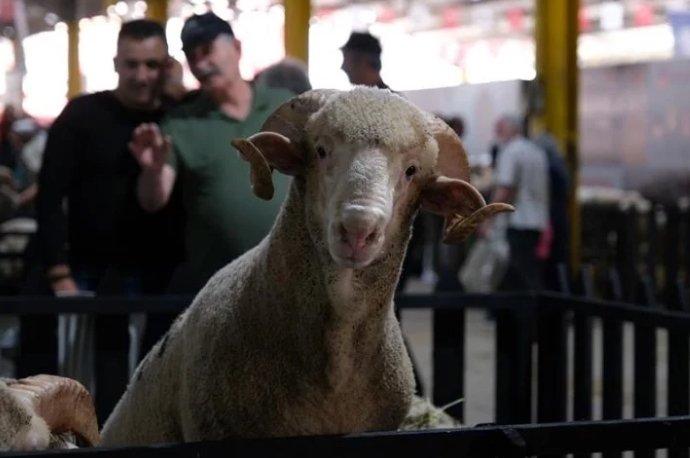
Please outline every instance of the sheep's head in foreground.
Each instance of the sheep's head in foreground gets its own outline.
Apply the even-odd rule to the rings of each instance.
[[[87,390],[79,382],[67,378],[49,375],[39,375],[18,380],[5,380],[0,383],[0,451],[32,451],[77,447],[65,435],[76,435],[79,443],[88,446],[97,446],[99,441],[98,425],[92,400]]]
[[[469,168],[465,151],[456,133],[442,120],[419,109],[403,98],[386,90],[357,87],[351,91],[313,90],[292,99],[276,110],[264,125],[262,131],[246,139],[237,139],[232,143],[251,167],[250,178],[254,193],[265,200],[273,197],[272,169],[293,176],[305,193],[309,211],[306,223],[313,242],[336,263],[344,267],[362,268],[385,256],[390,243],[399,243],[397,233],[409,223],[419,207],[445,217],[443,243],[461,242],[483,221],[496,213],[512,211],[512,206],[501,203],[486,204],[482,196],[469,182]]]

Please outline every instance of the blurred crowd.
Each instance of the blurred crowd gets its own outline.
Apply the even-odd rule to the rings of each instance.
[[[81,95],[70,100],[50,126],[42,126],[15,107],[6,107],[0,125],[0,233],[14,235],[1,239],[0,252],[22,251],[23,259],[21,290],[27,294],[81,295],[107,292],[127,295],[179,293],[194,294],[214,272],[258,243],[271,228],[288,186],[288,178],[276,174],[275,197],[269,202],[257,202],[250,193],[247,166],[229,150],[231,139],[256,133],[271,112],[288,99],[311,89],[306,64],[290,57],[262,71],[251,82],[242,79],[239,68],[242,46],[229,23],[210,12],[187,18],[180,35],[188,67],[200,86],[191,92],[183,85],[183,66],[169,56],[164,26],[145,18],[124,23],[119,31],[114,67],[119,78],[116,89]],[[567,260],[567,208],[568,178],[559,147],[548,132],[530,140],[521,117],[508,113],[496,120],[491,164],[473,168],[473,182],[484,194],[487,201],[511,202],[517,211],[494,218],[463,246],[441,245],[442,218],[422,213],[418,216],[399,285],[401,290],[410,286],[409,280],[417,277],[439,291],[554,288],[556,265]],[[352,84],[389,88],[381,76],[381,44],[369,33],[353,32],[342,48],[342,68]],[[145,347],[154,344],[174,316],[149,317]],[[466,125],[460,117],[445,120],[462,138]]]

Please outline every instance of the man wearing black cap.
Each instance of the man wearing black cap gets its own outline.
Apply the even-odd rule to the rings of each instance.
[[[371,34],[364,32],[353,32],[346,43],[341,48],[343,55],[342,69],[347,75],[352,84],[369,86],[387,89],[389,88],[383,81],[380,74],[381,68],[381,57],[382,49],[379,40]]]
[[[187,220],[185,239],[191,290],[197,290],[219,269],[260,242],[272,226],[288,188],[288,178],[278,174],[274,174],[275,194],[270,202],[259,201],[252,193],[248,183],[247,166],[231,149],[231,141],[237,137],[246,137],[260,131],[264,122],[274,110],[293,95],[287,90],[255,86],[242,79],[239,67],[241,44],[236,38],[229,23],[212,13],[191,16],[182,27],[181,40],[191,71],[201,84],[199,94],[170,113],[159,130],[154,124],[144,124],[135,131],[131,147],[132,153],[142,167],[138,188],[138,196],[142,206],[149,211],[155,211],[165,206],[174,188],[178,188],[182,194]]]

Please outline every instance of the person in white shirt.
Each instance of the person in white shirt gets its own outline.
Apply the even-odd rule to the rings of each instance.
[[[541,237],[549,222],[549,193],[548,160],[545,152],[522,134],[522,121],[520,117],[511,115],[504,115],[496,122],[496,133],[499,150],[495,174],[495,186],[491,201],[511,203],[515,208],[515,212],[506,215],[508,220],[506,233],[510,254],[507,268],[499,290],[539,290],[542,286],[542,268],[536,250]],[[487,233],[491,222],[487,222],[478,229],[478,235],[484,237]]]

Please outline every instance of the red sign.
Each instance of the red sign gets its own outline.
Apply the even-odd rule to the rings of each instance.
[[[378,11],[377,18],[378,22],[383,23],[387,23],[391,22],[396,19],[398,15],[394,9],[388,6],[384,6]]]
[[[579,9],[578,16],[579,29],[581,32],[590,30],[591,25],[591,21],[589,17],[588,10],[586,5],[581,5]]]
[[[318,18],[324,18],[330,15],[334,12],[334,8],[323,7],[322,8],[318,8],[315,12],[314,16]]]
[[[446,7],[442,9],[441,18],[441,23],[443,28],[453,28],[457,27],[460,23],[461,17],[460,9],[457,7]]]
[[[635,11],[634,18],[634,24],[639,27],[653,25],[655,22],[655,15],[654,6],[649,3],[645,3],[638,5]]]
[[[0,21],[7,23],[10,23],[14,21],[14,0],[0,0]]]
[[[523,26],[524,18],[524,12],[522,8],[518,7],[512,7],[514,8],[509,8],[506,14],[511,30],[515,32],[521,31]]]

